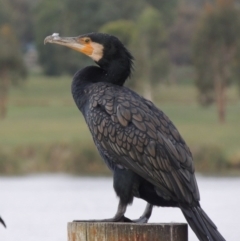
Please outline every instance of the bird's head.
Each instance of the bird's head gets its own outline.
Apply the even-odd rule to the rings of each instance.
[[[61,37],[56,33],[52,35],[45,38],[44,44],[48,43],[52,43],[66,46],[84,54],[92,58],[100,67],[104,68],[108,68],[109,64],[114,60],[118,59],[118,61],[123,62],[128,59],[131,67],[133,58],[129,52],[119,40],[119,39],[114,36],[108,34],[100,33],[91,33],[82,35],[75,37]]]

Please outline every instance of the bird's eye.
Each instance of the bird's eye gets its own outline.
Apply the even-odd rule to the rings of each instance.
[[[90,41],[90,39],[85,39],[85,43],[89,43]]]

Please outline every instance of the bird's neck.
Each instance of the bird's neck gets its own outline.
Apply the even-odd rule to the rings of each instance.
[[[97,63],[103,71],[105,75],[101,77],[103,78],[98,80],[98,81],[111,83],[117,85],[122,86],[131,74],[132,67],[133,63],[133,58],[129,51],[123,46],[120,46],[118,51],[113,55],[115,56],[110,56],[106,53],[105,57],[104,57],[97,62]]]
[[[131,73],[131,65],[129,62],[129,60],[125,61],[124,63],[124,61],[120,62],[121,61],[112,61],[107,67],[103,66],[102,68],[104,72],[104,75],[101,81],[110,83],[121,86],[124,85],[125,82],[130,75]]]
[[[131,59],[126,61],[111,61],[111,64],[101,65],[100,67],[94,66],[89,66],[83,69],[78,71],[74,76],[72,84],[72,94],[76,104],[81,111],[89,96],[86,94],[88,87],[93,88],[90,85],[101,82],[105,83],[109,83],[121,86],[125,83],[126,79],[130,76],[131,72]]]

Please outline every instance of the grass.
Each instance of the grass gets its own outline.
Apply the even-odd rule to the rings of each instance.
[[[27,84],[19,89],[15,89],[11,92],[8,115],[6,119],[0,122],[1,127],[0,134],[0,144],[3,145],[13,146],[25,144],[42,143],[52,143],[56,141],[69,141],[75,139],[84,139],[87,135],[90,139],[87,128],[83,124],[83,119],[76,107],[72,98],[70,88],[71,82],[71,77],[51,78],[36,77],[29,79]]]
[[[15,150],[22,149],[29,147],[34,147],[34,152],[38,152],[41,148],[50,153],[49,148],[56,144],[69,146],[77,142],[75,149],[90,148],[85,154],[91,156],[91,151],[95,149],[88,129],[81,114],[76,107],[71,95],[71,77],[67,76],[53,78],[49,78],[41,76],[30,76],[29,81],[19,88],[13,88],[10,94],[8,114],[6,119],[0,121],[0,148],[6,153],[10,155],[19,155]],[[234,156],[236,161],[236,156],[240,158],[240,104],[236,88],[232,87],[228,93],[229,104],[227,108],[227,120],[226,124],[222,125],[218,123],[215,106],[207,108],[200,107],[196,102],[197,97],[197,93],[193,85],[188,84],[182,85],[162,85],[157,88],[154,93],[155,103],[167,114],[177,127],[191,149],[201,151],[201,147],[215,147],[222,152],[225,157],[229,160]],[[39,160],[46,157],[40,155]],[[69,147],[67,148],[71,151],[74,151]]]
[[[171,118],[182,134],[184,138],[190,146],[197,145],[214,145],[222,147],[229,154],[230,154],[236,151],[240,151],[239,142],[240,144],[240,136],[238,131],[240,127],[240,110],[239,105],[233,104],[228,107],[228,111],[227,122],[224,124],[219,124],[217,119],[215,107],[211,107],[206,109],[199,106],[195,104],[189,105],[166,105],[161,108],[171,117]]]

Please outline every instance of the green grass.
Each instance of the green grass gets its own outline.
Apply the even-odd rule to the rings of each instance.
[[[52,145],[56,143],[63,143],[67,144],[76,143],[84,144],[89,143],[93,146],[90,134],[88,129],[81,114],[76,107],[71,95],[71,77],[67,76],[54,78],[50,78],[39,76],[30,76],[29,81],[19,88],[13,88],[10,93],[8,113],[6,119],[0,121],[0,148],[11,153],[21,146],[22,148],[32,146],[39,147]],[[170,118],[179,130],[183,137],[191,148],[195,149],[202,146],[212,146],[220,148],[223,153],[229,158],[240,153],[240,104],[236,88],[232,87],[228,92],[229,103],[227,109],[227,120],[226,124],[219,124],[218,122],[215,105],[205,109],[196,103],[197,93],[193,85],[189,84],[180,85],[160,86],[154,92],[155,102]]]
[[[215,145],[220,147],[224,150],[229,154],[240,150],[240,110],[239,105],[235,104],[228,106],[228,111],[227,122],[224,124],[219,124],[217,119],[215,107],[214,106],[206,109],[196,105],[197,104],[193,104],[188,106],[184,105],[167,105],[162,108],[171,118],[174,122],[177,127],[184,138],[190,146],[203,145]]]
[[[23,145],[38,143],[52,143],[58,141],[70,141],[76,139],[90,138],[87,128],[83,123],[83,118],[76,107],[71,95],[71,77],[51,78],[37,77],[39,78],[30,78],[26,84],[19,89],[13,89],[10,96],[9,107],[7,118],[0,122],[0,145],[6,145],[10,146]]]

